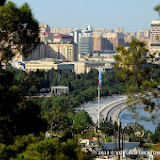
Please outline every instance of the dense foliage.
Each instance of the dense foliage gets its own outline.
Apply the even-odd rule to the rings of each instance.
[[[144,110],[147,111],[152,112],[155,108],[155,103],[149,100],[147,96],[158,97],[158,86],[160,81],[159,77],[160,71],[160,66],[153,63],[152,59],[153,60],[154,56],[149,54],[146,49],[145,46],[144,42],[135,39],[130,43],[130,47],[129,49],[123,48],[125,47],[120,46],[116,49],[119,54],[115,56],[115,58],[117,62],[115,66],[118,70],[117,75],[118,78],[124,80],[126,83],[126,87],[128,96],[130,100],[137,99],[139,100],[136,102],[141,102],[145,105]]]
[[[0,159],[20,160],[38,160],[42,159],[49,160],[72,160],[70,159],[77,160],[88,160],[90,159],[90,155],[89,154],[85,154],[82,152],[80,147],[77,142],[71,139],[66,140],[68,141],[63,141],[60,139],[55,137],[55,138],[48,139],[44,138],[44,134],[43,136],[42,134],[37,137],[33,134],[28,134],[30,135],[25,135],[21,137],[19,136],[16,137],[14,143],[11,145],[0,144]]]
[[[26,73],[22,71],[16,70],[0,70],[0,101],[1,102],[0,109],[0,123],[1,127],[0,132],[1,140],[0,138],[1,147],[0,151],[3,157],[7,156],[14,157],[22,157],[27,159],[26,155],[34,149],[32,140],[29,142],[23,142],[23,138],[26,136],[24,140],[28,140],[27,135],[32,133],[36,134],[36,139],[41,138],[40,133],[45,131],[50,130],[53,134],[61,137],[60,140],[62,143],[68,139],[76,139],[82,136],[93,136],[93,123],[87,112],[83,110],[79,111],[75,113],[74,108],[79,105],[93,99],[97,96],[97,80],[98,70],[91,70],[88,74],[84,74],[76,75],[72,72],[68,73],[60,73],[52,69],[51,71],[47,72],[34,72]],[[53,85],[68,85],[70,90],[70,94],[66,95],[57,96],[53,96],[48,98],[35,98],[31,97],[26,99],[26,96],[39,95],[40,88],[49,87]],[[113,70],[107,72],[103,74],[105,84],[110,84],[110,87],[106,88],[106,92],[104,84],[104,96],[114,93],[119,93],[118,88],[114,88],[116,82],[124,86],[124,82],[117,82],[114,77],[115,71]],[[16,147],[13,147],[15,143],[21,147],[14,152],[13,148],[16,149]],[[35,149],[35,156],[36,158],[42,155]],[[41,141],[45,142],[45,141],[42,135]],[[21,149],[22,142],[24,144]],[[18,140],[17,136],[19,136],[19,140]],[[49,156],[55,156],[54,154]]]
[[[160,142],[160,122],[159,124],[155,130],[155,132],[151,137],[152,142],[155,143]]]
[[[40,115],[40,106],[36,104],[31,101],[24,98],[20,87],[14,84],[14,73],[8,70],[4,71],[5,70],[1,70],[0,75],[0,129],[0,142],[8,143],[12,142],[10,140],[11,138],[17,135],[21,135],[31,133],[31,132],[38,133],[38,132],[46,130],[46,127],[43,126],[43,120]]]
[[[8,60],[12,58],[14,56],[18,54],[22,54],[23,52],[23,56],[27,56],[39,43],[40,42],[39,37],[39,27],[38,23],[34,18],[28,4],[24,3],[19,9],[13,2],[8,2],[4,4],[5,1],[1,1],[0,10],[0,29],[1,27],[0,34],[0,44],[1,60]]]
[[[58,76],[54,84],[54,74],[51,73],[49,81],[46,73],[44,72],[28,73],[16,70],[3,70],[0,64],[0,159],[11,159],[9,160],[18,159],[33,159],[37,160],[42,159],[89,159],[88,155],[84,154],[78,144],[77,139],[73,139],[73,132],[79,125],[78,131],[82,130],[86,127],[84,123],[88,121],[88,124],[92,125],[92,120],[91,122],[88,115],[85,111],[81,115],[85,114],[84,122],[77,120],[75,125],[73,119],[78,116],[71,110],[67,110],[68,103],[67,105],[63,104],[61,109],[59,102],[48,110],[43,109],[45,114],[42,118],[41,99],[39,99],[35,102],[27,97],[28,96],[37,94],[42,87],[50,86],[60,82]],[[27,3],[25,3],[19,8],[12,2],[5,3],[5,0],[1,0],[0,3],[0,58],[0,62],[3,60],[9,61],[13,56],[23,54],[23,56],[27,56],[39,43],[39,27],[38,23],[34,18],[30,9]],[[44,133],[49,128],[53,137],[57,136],[61,138],[58,138],[45,139]],[[56,73],[59,77],[62,74]]]
[[[37,160],[41,159],[52,160],[86,160],[91,159],[90,155],[82,152],[77,140],[79,137],[93,135],[93,123],[87,112],[82,110],[76,112],[73,110],[81,104],[92,100],[97,97],[97,93],[98,71],[94,69],[87,73],[77,75],[71,72],[64,73],[53,69],[47,72],[41,71],[27,73],[17,70],[2,70],[0,67],[0,159],[21,160]],[[160,71],[152,73],[153,66],[145,61],[144,57],[146,50],[143,43],[136,40],[132,42],[129,51],[122,47],[117,48],[121,56],[116,56],[117,66],[121,65],[121,69],[118,68],[118,73],[122,75],[120,80],[116,80],[116,69],[112,69],[103,73],[103,89],[100,94],[103,96],[108,96],[114,94],[119,94],[126,93],[126,89],[125,82],[128,82],[127,87],[132,95],[139,93],[144,94],[147,90],[148,92],[159,84],[157,82],[158,80],[157,75]],[[26,3],[19,8],[12,2],[5,3],[5,0],[0,0],[0,44],[1,60],[10,60],[17,52],[26,56],[39,44],[39,30],[37,21],[35,20],[27,3]],[[55,96],[53,95],[49,98],[40,98],[40,89],[60,85],[68,86],[70,91],[68,95]],[[117,128],[116,124],[106,123],[101,125],[101,130],[108,135],[113,135]],[[159,141],[159,129],[158,127],[152,140],[155,142]],[[46,130],[51,135],[50,138],[45,138],[44,134]],[[152,105],[148,106],[150,111],[155,107]],[[37,98],[33,98],[36,94]]]

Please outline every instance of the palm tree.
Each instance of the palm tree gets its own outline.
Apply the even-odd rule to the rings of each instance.
[[[160,4],[159,4],[155,6],[154,9],[157,13],[158,11],[159,17],[160,19]]]

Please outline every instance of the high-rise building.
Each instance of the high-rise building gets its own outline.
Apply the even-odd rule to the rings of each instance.
[[[62,60],[75,61],[77,60],[77,45],[75,44],[55,44],[49,43],[51,44],[48,44],[46,52],[47,53],[49,58],[62,59]]]
[[[96,32],[101,32],[102,34],[107,33],[111,33],[115,32],[111,29],[101,28],[94,28],[93,31],[93,35],[95,31]]]
[[[152,20],[150,32],[151,44],[151,49],[160,49],[160,20],[154,20],[153,22]]]
[[[46,24],[40,24],[39,29],[40,27],[40,33],[49,32],[50,32],[50,27]]]
[[[136,32],[124,32],[124,35],[127,36],[131,36],[132,38],[136,38]]]
[[[153,52],[155,56],[155,63],[157,60],[158,64],[160,60],[160,19],[158,20],[153,20],[151,24],[150,35],[150,51],[151,55]]]
[[[62,44],[67,43],[65,44],[69,43],[67,44],[73,44],[73,36],[68,35],[64,34],[55,34],[53,40],[54,43],[64,43]]]
[[[85,54],[85,55],[92,54],[93,50],[93,41],[92,34],[93,30],[92,32],[92,28],[89,24],[88,28],[83,28],[81,31],[81,35],[80,33],[78,47],[79,53],[80,55]]]
[[[41,42],[44,42],[53,43],[53,33],[49,32],[42,32],[44,33],[40,33],[40,38]]]
[[[120,32],[124,32],[124,29],[121,27],[117,27],[115,30],[115,32],[122,33]]]
[[[82,36],[84,37],[80,37],[79,44],[78,43],[79,52],[80,56],[82,54],[88,55],[86,54],[91,54],[93,50],[93,38],[92,37],[88,37]]]
[[[37,48],[37,49],[32,52],[27,58],[23,57],[22,61],[31,60],[37,60],[46,58],[61,59],[61,60],[76,61],[77,59],[77,45],[75,44],[60,44],[56,43],[58,44],[52,43],[41,43]]]
[[[150,30],[148,29],[142,29],[138,31],[137,38],[148,37],[150,37]]]
[[[102,50],[114,50],[114,47],[112,41],[108,40],[110,39],[104,38],[102,40]]]
[[[38,46],[37,47],[33,52],[32,50],[32,54],[31,52],[27,57],[22,56],[22,61],[24,61],[37,60],[42,59],[46,57],[46,47],[45,43],[41,42],[43,43],[38,44],[40,45]]]
[[[135,37],[133,36],[126,36],[124,39],[124,41],[125,45],[123,46],[127,47],[128,45],[128,48],[130,44],[133,39],[135,39]]]
[[[105,34],[107,35],[102,37],[109,38],[124,38],[125,36],[125,34],[121,32],[120,33],[116,32],[112,32],[114,33],[107,33]]]
[[[59,27],[51,27],[51,33],[65,34],[69,34],[68,35],[75,29],[73,28],[71,28]]]
[[[100,36],[93,36],[93,51],[101,51],[102,49],[102,44],[103,38]]]
[[[137,38],[137,39],[144,42],[146,46],[145,45],[146,49],[150,50],[150,37],[141,37]]]
[[[114,47],[112,42],[110,41],[108,40],[110,39],[104,38],[101,36],[93,36],[93,51],[100,51],[109,50],[113,50]]]
[[[110,37],[112,38],[108,38],[108,40],[112,43],[113,47],[114,52],[115,51],[117,47],[121,45],[122,46],[124,46],[125,45],[124,38]]]
[[[75,29],[69,34],[72,36],[73,36],[74,43],[78,44],[80,36],[81,36],[81,30],[79,29]]]

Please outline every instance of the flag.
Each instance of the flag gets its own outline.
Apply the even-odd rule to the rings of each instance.
[[[99,69],[99,74],[98,85],[98,89],[97,87],[98,90],[102,89],[102,72],[100,68]]]

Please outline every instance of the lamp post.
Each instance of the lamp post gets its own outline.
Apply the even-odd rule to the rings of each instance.
[[[125,130],[129,125],[133,124],[134,125],[139,125],[137,126],[141,127],[142,131],[142,133],[139,138],[139,141],[142,139],[140,138],[144,136],[144,131],[142,126],[136,122],[133,122],[126,124],[124,128],[122,128],[122,143],[123,143],[124,140],[124,144],[122,144],[122,145],[124,150],[125,148],[125,138],[124,133],[125,135]]]
[[[124,138],[123,139],[124,135],[123,130],[124,128],[122,126],[122,151],[124,148],[124,143],[126,142],[123,142]]]
[[[120,145],[120,119],[118,119],[118,157],[120,160],[120,153],[119,153],[121,148]]]

